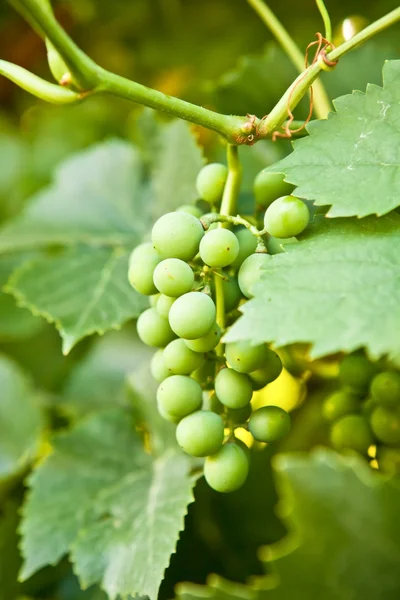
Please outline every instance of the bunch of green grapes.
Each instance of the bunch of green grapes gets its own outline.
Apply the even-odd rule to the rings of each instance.
[[[388,370],[370,362],[363,354],[357,353],[346,356],[341,362],[338,376],[342,387],[325,399],[323,406],[323,416],[331,425],[330,433],[332,445],[338,450],[347,449],[352,449],[367,457],[370,447],[376,447],[376,459],[380,469],[400,473],[400,374],[394,369]]]
[[[268,443],[280,440],[290,430],[290,416],[278,406],[263,407],[253,411],[251,403],[253,391],[261,389],[278,377],[282,369],[280,357],[265,344],[253,346],[248,341],[222,344],[221,320],[217,324],[217,314],[223,313],[222,324],[226,330],[238,317],[238,306],[252,295],[252,288],[264,266],[271,258],[260,239],[264,232],[254,233],[250,227],[218,222],[218,206],[223,194],[228,172],[224,165],[213,163],[201,169],[197,179],[198,193],[209,214],[195,205],[186,205],[161,217],[153,226],[150,242],[139,245],[131,254],[128,275],[130,283],[139,292],[150,297],[150,307],[141,314],[137,322],[138,335],[145,344],[157,348],[151,363],[152,376],[158,381],[157,402],[160,416],[176,424],[177,442],[188,455],[205,458],[204,473],[209,486],[220,492],[232,492],[245,482],[249,468],[249,454],[245,445],[234,435],[237,427],[246,427],[256,441]],[[256,201],[268,207],[265,216],[265,228],[277,237],[290,237],[300,232],[308,223],[308,209],[302,201],[284,194],[289,190],[281,175],[266,175],[263,171],[255,182]]]

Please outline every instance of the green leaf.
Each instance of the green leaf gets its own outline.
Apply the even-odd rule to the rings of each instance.
[[[25,506],[22,527],[22,550],[25,561],[21,576],[24,579],[46,564],[55,564],[66,552],[71,552],[75,570],[85,587],[98,582],[113,600],[119,593],[123,596],[141,594],[156,598],[158,589],[179,535],[188,504],[193,500],[192,491],[193,479],[188,476],[188,463],[185,457],[172,451],[154,459],[144,451],[129,414],[118,410],[99,413],[79,423],[74,430],[54,438],[54,452],[38,467],[29,480],[31,489]]]
[[[365,94],[358,92],[337,99],[334,104],[337,113],[331,113],[327,120],[314,121],[308,125],[309,136],[294,142],[294,151],[272,169],[286,173],[286,180],[297,186],[296,193],[299,197],[314,201],[316,205],[331,205],[328,215],[332,217],[355,216],[362,217],[373,214],[384,215],[400,205],[400,132],[398,126],[400,118],[400,61],[388,61],[383,68],[383,87],[369,85]]]
[[[20,557],[18,549],[18,539],[17,532],[19,504],[13,500],[8,500],[1,506],[0,513],[0,600],[13,600],[17,597],[19,586],[17,579],[18,572],[20,565]]]
[[[94,250],[90,248],[76,246],[59,255],[42,257],[24,265],[14,273],[5,289],[17,298],[19,305],[29,308],[33,313],[44,317],[50,322],[54,322],[63,339],[63,353],[67,354],[78,341],[88,335],[95,333],[103,334],[108,329],[118,329],[126,320],[138,316],[145,306],[145,299],[133,290],[127,279],[129,253],[120,248],[102,248]]]
[[[17,365],[3,355],[0,360],[0,481],[21,472],[37,453],[39,440],[43,425],[42,417],[38,406],[35,400],[35,393],[30,383]]]
[[[352,351],[365,345],[373,358],[387,353],[394,358],[400,358],[400,338],[398,334],[400,318],[400,216],[394,213],[381,219],[371,218],[363,220],[344,220],[330,221],[322,217],[310,228],[297,244],[286,245],[290,252],[274,255],[261,275],[261,281],[254,286],[253,291],[256,297],[242,306],[244,316],[237,321],[225,337],[226,341],[251,340],[254,344],[269,341],[281,346],[296,342],[308,342],[312,344],[311,356],[315,358],[340,351]]]

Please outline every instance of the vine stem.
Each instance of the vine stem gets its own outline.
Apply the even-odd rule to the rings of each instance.
[[[304,55],[289,33],[266,3],[262,0],[247,0],[248,4],[254,9],[279,43],[298,71],[302,73],[304,69]],[[316,79],[313,86],[314,95],[313,102],[315,113],[318,118],[326,118],[328,114],[332,109],[330,101],[326,91],[321,81]]]
[[[325,39],[329,41],[330,42],[332,38],[332,30],[331,21],[328,10],[327,9],[323,0],[316,0],[316,3],[322,18],[324,24],[325,32]]]

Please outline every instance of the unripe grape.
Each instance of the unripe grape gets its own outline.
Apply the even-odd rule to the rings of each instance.
[[[251,382],[247,375],[240,373],[228,368],[223,368],[217,375],[215,379],[215,392],[219,400],[227,407],[233,409],[239,409],[245,407],[251,400],[253,391]]]
[[[188,376],[180,375],[172,375],[163,381],[159,386],[157,390],[157,403],[160,414],[165,418],[173,422],[178,422],[186,416],[200,409],[202,404],[202,390],[200,384]]]
[[[229,493],[241,488],[247,478],[249,469],[249,461],[244,450],[238,445],[234,443],[227,443],[216,453],[206,458],[204,468],[204,475],[207,482],[210,487],[215,490],[222,493]]]
[[[163,351],[164,350],[160,349],[156,351],[151,360],[150,368],[152,376],[156,381],[161,383],[162,381],[171,375],[171,373],[165,364],[163,356]]]
[[[157,300],[156,305],[156,309],[159,314],[163,317],[167,319],[172,305],[176,299],[177,298],[170,297],[163,294],[160,294]]]
[[[190,204],[184,204],[186,205],[182,205],[176,209],[176,212],[182,212],[190,214],[194,216],[199,219],[203,215],[203,211],[198,207],[196,205]]]
[[[165,364],[172,374],[176,374],[187,375],[191,373],[195,370],[201,367],[204,362],[204,355],[190,350],[182,339],[176,339],[169,343],[165,348],[163,352],[163,357]]]
[[[277,238],[288,238],[300,234],[308,224],[310,215],[307,205],[301,200],[293,196],[282,196],[273,202],[266,210],[264,218],[264,225],[269,234]]]
[[[207,232],[201,240],[199,250],[200,248],[200,255],[203,262],[211,267],[224,267],[230,265],[235,259],[239,252],[239,242],[234,233],[227,229],[222,228],[218,228]]]
[[[201,367],[192,372],[191,377],[200,383],[201,387],[205,390],[213,389],[214,385],[215,371],[215,362],[211,360],[206,360]]]
[[[187,453],[193,456],[200,457],[208,456],[215,453],[221,448],[224,437],[224,424],[222,418],[214,412],[208,411],[197,411],[181,420],[177,427],[176,436],[179,446]]]
[[[239,305],[240,301],[243,297],[236,277],[226,276],[223,281],[224,303],[224,308],[226,313],[227,313],[235,309]]]
[[[238,425],[247,422],[252,413],[252,407],[250,403],[248,405],[242,408],[234,410],[230,409],[228,411],[228,418],[230,422],[234,425]]]
[[[370,428],[364,416],[351,414],[343,417],[334,423],[331,430],[331,442],[334,448],[338,450],[347,449],[355,450],[361,454],[366,455],[369,447],[375,442]]]
[[[373,433],[379,441],[389,445],[396,445],[400,444],[400,413],[397,411],[389,410],[383,406],[379,406],[371,413],[370,422]]]
[[[139,338],[147,345],[154,347],[164,347],[176,337],[170,326],[169,322],[159,314],[155,308],[149,308],[140,315],[137,321],[137,330]]]
[[[194,274],[190,266],[185,262],[179,259],[174,258],[170,258],[162,261],[157,265],[154,271],[153,280],[156,287],[162,294],[172,297],[178,297],[188,292],[192,289],[194,282]]]
[[[272,350],[268,348],[268,354],[267,359],[263,367],[254,371],[249,373],[248,375],[251,381],[254,390],[259,390],[263,388],[268,384],[276,380],[279,376],[282,370],[282,363],[280,358],[278,354]]]
[[[358,392],[363,392],[367,391],[371,381],[376,372],[376,368],[370,363],[366,357],[360,354],[353,354],[344,357],[339,366],[339,378],[342,384],[351,388]]]
[[[336,391],[326,398],[323,404],[322,411],[324,418],[328,421],[335,421],[348,414],[360,412],[361,407],[360,400],[358,396],[351,392],[343,389]]]
[[[237,238],[239,243],[239,252],[235,260],[231,263],[230,268],[237,270],[241,265],[245,259],[256,251],[257,243],[257,238],[245,227],[241,226],[234,229],[233,232]]]
[[[264,406],[254,411],[250,418],[248,427],[250,432],[257,441],[269,443],[278,441],[288,434],[291,426],[291,422],[289,414],[284,410],[277,406]]]
[[[250,298],[252,297],[252,288],[259,280],[264,270],[270,266],[271,256],[266,253],[255,253],[246,258],[239,270],[238,275],[238,281],[241,291],[245,297]]]
[[[208,410],[221,415],[225,410],[224,406],[218,399],[215,393],[204,392],[203,397],[203,410]]]
[[[172,212],[164,215],[155,222],[152,231],[152,243],[155,249],[161,258],[177,258],[186,261],[191,261],[198,252],[200,241],[204,234],[204,229],[199,219],[187,213],[181,212]]]
[[[199,196],[211,204],[215,204],[221,201],[228,174],[228,170],[225,165],[218,163],[210,163],[202,168],[198,174],[196,181],[196,186]]]
[[[212,299],[204,293],[200,292],[190,292],[181,296],[175,301],[170,310],[169,316],[169,320],[172,330],[180,337],[190,340],[196,339],[206,335],[214,325],[216,316],[216,308]]]
[[[129,260],[128,278],[130,283],[139,293],[150,296],[156,294],[158,290],[155,286],[153,280],[153,274],[154,270],[161,260],[151,243],[142,243],[135,248],[131,254]]]
[[[377,453],[377,458],[379,466],[379,469],[388,474],[393,475],[400,475],[400,448],[395,448],[383,446],[378,446]]]
[[[295,186],[284,181],[285,174],[281,173],[274,173],[264,169],[255,177],[253,189],[256,203],[266,208],[275,200],[280,197],[291,194]]]
[[[265,344],[253,345],[247,341],[241,341],[239,342],[235,342],[227,343],[225,347],[225,353],[227,361],[233,369],[241,373],[249,373],[262,368],[269,358],[269,350]]]
[[[210,330],[207,334],[199,338],[190,340],[186,339],[184,340],[187,346],[192,350],[196,352],[200,352],[204,353],[213,350],[218,344],[220,340],[222,333],[220,328],[215,322]]]
[[[389,372],[383,372],[375,376],[372,381],[370,390],[372,396],[377,403],[390,407],[397,407],[400,403],[400,373],[387,371]]]
[[[155,293],[157,294],[153,294],[149,297],[149,301],[150,307],[155,308],[157,305],[157,303],[161,295],[160,293]]]

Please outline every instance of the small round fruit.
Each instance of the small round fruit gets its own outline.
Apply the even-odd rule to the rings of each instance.
[[[187,375],[191,373],[195,370],[201,367],[204,362],[204,355],[190,350],[182,339],[176,339],[169,343],[165,348],[163,352],[163,359],[167,368],[168,368],[171,373],[176,374]]]
[[[200,384],[190,377],[182,375],[173,375],[162,381],[157,390],[157,401],[160,414],[165,418],[173,422],[178,422],[183,418],[192,413],[200,409],[202,404],[202,390]]]
[[[218,399],[215,393],[204,392],[203,399],[203,410],[211,411],[220,415],[224,412],[224,406]]]
[[[236,258],[239,252],[239,241],[233,232],[227,229],[222,228],[218,228],[207,232],[201,240],[199,250],[200,248],[200,256],[204,263],[211,267],[225,267],[231,264]]]
[[[150,307],[155,308],[159,299],[161,295],[160,293],[155,293],[157,294],[152,294],[149,298],[149,303]]]
[[[198,174],[196,181],[196,186],[199,196],[211,204],[215,204],[221,201],[228,174],[228,170],[226,166],[220,163],[210,163],[202,168]]]
[[[238,274],[238,283],[242,293],[245,297],[250,298],[252,297],[252,287],[259,281],[262,274],[270,265],[270,262],[272,258],[268,253],[255,253],[246,258],[240,268]]]
[[[293,185],[284,181],[285,174],[281,173],[273,173],[265,169],[259,172],[254,181],[253,189],[256,203],[266,208],[275,200],[280,197],[291,194],[294,189]]]
[[[360,412],[361,407],[360,398],[353,393],[344,389],[336,391],[326,398],[322,407],[322,411],[324,418],[328,421],[335,421],[348,414]]]
[[[157,293],[157,289],[154,284],[153,279],[153,274],[154,270],[161,260],[151,243],[144,243],[137,246],[130,255],[129,262],[128,278],[130,283],[135,290],[142,294],[150,296]]]
[[[231,409],[228,410],[228,418],[232,424],[236,426],[247,422],[252,413],[252,407],[250,403],[248,405],[240,409],[233,410]]]
[[[227,343],[225,347],[225,353],[227,361],[233,369],[241,373],[249,373],[258,369],[261,369],[268,359],[269,350],[265,344],[253,345],[247,341],[237,342]]]
[[[157,300],[156,305],[156,309],[159,314],[163,317],[167,319],[169,314],[170,309],[176,298],[167,296],[163,294],[160,294]]]
[[[374,444],[374,438],[368,423],[364,417],[360,415],[349,414],[345,416],[333,423],[330,436],[333,447],[338,450],[348,449],[357,451],[361,454],[366,455],[369,447]]]
[[[254,390],[259,390],[264,388],[265,386],[274,381],[278,378],[282,371],[282,362],[278,354],[272,350],[268,348],[268,354],[267,359],[263,367],[248,374],[252,384]]]
[[[192,372],[191,377],[200,383],[201,387],[205,390],[209,390],[213,389],[214,385],[215,369],[215,361],[210,360],[206,360],[201,367]]]
[[[225,276],[227,277],[223,280],[224,304],[224,308],[226,313],[227,313],[235,309],[239,305],[240,301],[243,297],[236,277]]]
[[[227,443],[216,453],[206,458],[204,468],[204,475],[207,482],[210,487],[218,492],[225,493],[229,493],[241,488],[247,478],[249,469],[249,462],[245,452],[240,446],[234,443]]]
[[[238,372],[232,369],[227,368],[223,368],[217,375],[215,379],[215,392],[219,400],[227,407],[231,409],[239,409],[244,407],[251,401],[253,390],[251,382],[247,375]]]
[[[273,202],[266,210],[264,218],[264,225],[269,234],[277,238],[288,238],[300,234],[308,224],[310,215],[307,205],[301,200],[293,196],[282,196]]]
[[[154,271],[153,280],[156,287],[162,294],[172,297],[178,297],[188,292],[192,289],[194,282],[194,274],[190,266],[185,262],[179,259],[173,258],[162,260],[157,266]]]
[[[199,219],[203,215],[203,211],[195,205],[191,204],[184,204],[186,205],[182,205],[176,209],[176,212],[182,212],[190,214],[194,216]]]
[[[400,448],[395,448],[383,446],[378,446],[377,453],[377,458],[379,466],[379,469],[388,474],[393,475],[400,475]]]
[[[367,391],[371,381],[376,372],[376,368],[370,363],[366,357],[360,354],[352,354],[344,357],[342,360],[339,367],[339,378],[342,384],[351,388],[358,392],[363,392]]]
[[[156,351],[151,360],[150,367],[151,373],[153,377],[156,381],[161,383],[162,381],[171,375],[171,373],[166,366],[164,361],[163,354],[164,350],[160,349]]]
[[[379,441],[389,445],[396,445],[400,444],[400,413],[397,411],[390,410],[383,406],[379,406],[371,413],[370,422],[373,433]]]
[[[249,422],[249,430],[255,440],[262,442],[269,443],[278,441],[289,433],[291,425],[291,420],[289,414],[283,409],[277,406],[264,406],[254,411],[251,416]]]
[[[211,329],[214,325],[216,316],[216,308],[214,302],[207,294],[200,292],[190,292],[179,297],[172,306],[169,313],[169,322],[173,331],[180,337],[189,340],[193,340],[205,336]]]
[[[208,352],[214,349],[218,344],[220,340],[222,333],[220,328],[215,322],[213,326],[207,334],[199,338],[195,339],[186,339],[184,340],[186,344],[190,349],[194,351],[203,353]]]
[[[235,260],[231,263],[230,267],[236,270],[241,266],[245,259],[256,251],[257,243],[257,238],[244,226],[233,229],[233,232],[237,238],[239,243],[239,252]]]
[[[161,258],[177,258],[186,261],[191,261],[198,252],[200,241],[204,234],[204,229],[199,219],[187,213],[181,212],[172,212],[164,215],[155,222],[152,231],[152,243],[154,248]]]
[[[140,315],[137,321],[137,330],[139,338],[147,345],[154,347],[164,347],[176,337],[170,326],[169,322],[159,314],[155,308],[149,308]]]
[[[372,396],[377,403],[390,407],[395,407],[400,405],[400,373],[388,371],[386,372],[381,372],[372,379],[370,390]]]
[[[221,417],[215,413],[210,411],[197,411],[181,420],[177,427],[176,436],[179,445],[187,454],[198,457],[204,457],[215,453],[221,448],[224,437],[224,423]]]

